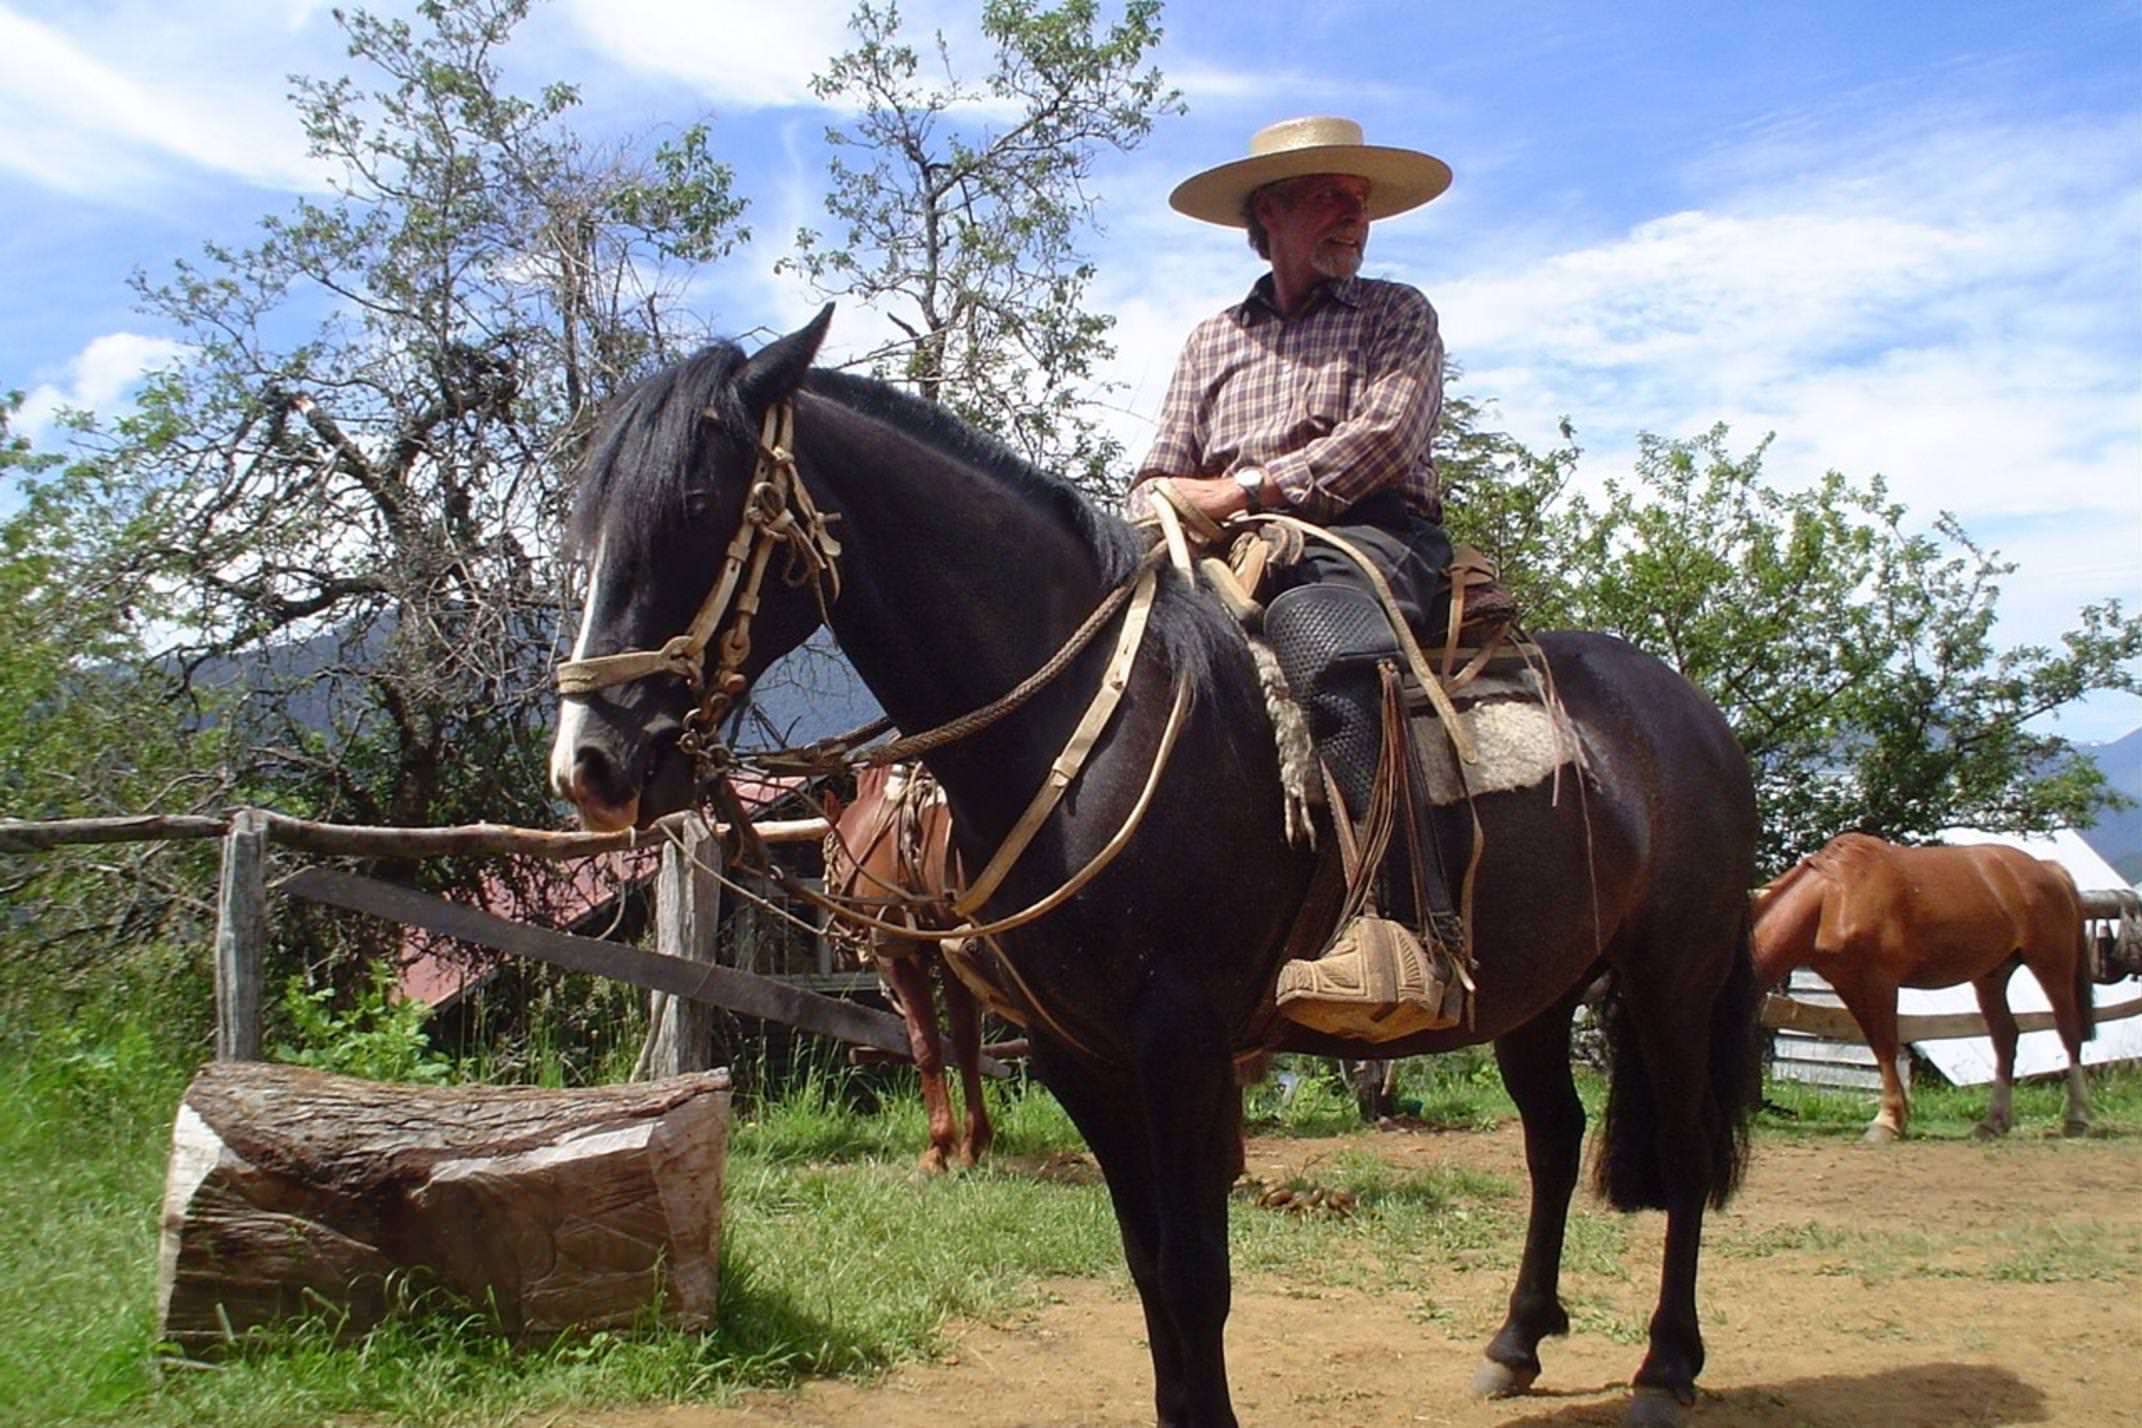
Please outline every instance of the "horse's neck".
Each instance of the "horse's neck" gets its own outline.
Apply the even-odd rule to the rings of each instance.
[[[798,406],[798,456],[821,505],[841,513],[834,533],[843,542],[842,595],[830,612],[833,635],[890,717],[907,733],[933,728],[995,700],[1042,664],[1105,594],[1096,556],[1058,512],[1002,480],[826,397]],[[1032,732],[1064,722],[1062,708],[1079,674],[1075,670],[1013,719],[932,755],[930,762],[965,810],[979,788],[1036,779],[1056,750],[1040,752]]]
[[[1766,985],[1773,985],[1796,966],[1804,965],[1815,948],[1828,880],[1804,861],[1763,891],[1754,914],[1753,953],[1759,978]]]

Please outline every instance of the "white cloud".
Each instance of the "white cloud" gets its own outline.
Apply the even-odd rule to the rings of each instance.
[[[2011,132],[1936,135],[1812,182],[1788,174],[1720,195],[1706,207],[1638,224],[1618,240],[1458,277],[1435,292],[1453,350],[1535,437],[1561,412],[1610,442],[1639,428],[1683,436],[1724,418],[1750,443],[1772,429],[1781,434],[1769,468],[1779,480],[1811,479],[1830,466],[1859,476],[1881,471],[1915,510],[2007,515],[2101,502],[2106,491],[2142,482],[2142,438],[2133,416],[2142,391],[2142,317],[2133,256],[2142,237],[2142,203],[2118,179],[2138,166],[2114,150],[2127,135]]]
[[[688,83],[712,101],[744,110],[815,103],[807,82],[849,39],[845,21],[850,7],[827,0],[793,0],[780,4],[751,6],[748,19],[732,4],[678,6],[662,0],[568,0],[566,11],[582,39],[612,61],[631,69],[655,73]]]
[[[820,105],[809,83],[834,57],[856,44],[847,22],[854,10],[853,0],[787,0],[780,4],[743,6],[732,3],[677,5],[667,0],[567,0],[566,12],[582,40],[610,60],[630,70],[655,74],[683,83],[711,103],[738,111]],[[955,72],[970,82],[988,59],[972,7],[952,0],[913,0],[901,6],[901,33],[919,54],[918,81],[926,84],[943,76],[933,48],[935,34],[943,33],[952,51]]]
[[[317,166],[306,161],[302,136],[282,96],[284,64],[249,65],[261,57],[256,6],[232,10],[190,6],[175,10],[129,8],[121,12],[66,12],[66,21],[50,23],[0,7],[0,167],[63,193],[135,199],[146,190],[160,189],[185,170],[209,170],[271,187],[317,188]]]
[[[146,373],[172,363],[186,352],[185,345],[163,338],[123,332],[98,336],[65,364],[64,374],[56,381],[41,384],[26,393],[17,429],[36,446],[47,446],[54,418],[63,409],[91,410],[107,417],[130,394]]]

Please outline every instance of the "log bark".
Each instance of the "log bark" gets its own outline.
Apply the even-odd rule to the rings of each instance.
[[[205,1066],[185,1094],[175,1124],[163,1210],[159,1262],[159,1335],[198,1355],[226,1348],[253,1327],[320,1310],[346,1311],[345,1337],[377,1324],[413,1288],[436,1285],[477,1306],[492,1306],[505,1333],[525,1341],[631,1324],[659,1300],[671,1321],[699,1328],[713,1322],[730,1079],[724,1069],[648,1084],[577,1090],[387,1085],[263,1062]]]

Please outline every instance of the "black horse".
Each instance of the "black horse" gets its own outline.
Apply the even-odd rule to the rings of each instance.
[[[1531,1221],[1506,1321],[1487,1347],[1475,1391],[1520,1393],[1539,1372],[1538,1343],[1569,1328],[1558,1294],[1559,1262],[1586,1122],[1570,1070],[1571,1014],[1588,987],[1608,973],[1613,1080],[1595,1178],[1613,1205],[1666,1211],[1663,1281],[1628,1420],[1677,1422],[1704,1361],[1694,1300],[1702,1217],[1739,1183],[1755,1080],[1756,1001],[1745,927],[1756,821],[1747,764],[1723,719],[1695,689],[1657,660],[1610,636],[1567,632],[1540,637],[1585,757],[1584,774],[1481,798],[1486,853],[1477,880],[1477,1024],[1376,1046],[1378,1057],[1429,1053],[1489,1040],[1521,1116],[1532,1188]],[[1048,1010],[1030,1026],[1034,1069],[1077,1123],[1103,1168],[1147,1321],[1161,1424],[1233,1424],[1222,1338],[1231,1296],[1225,1219],[1240,1115],[1230,1063],[1254,1043],[1337,1056],[1365,1050],[1270,1019],[1273,983],[1304,899],[1330,892],[1316,855],[1288,843],[1273,735],[1247,645],[1215,600],[1167,571],[1122,704],[1088,762],[980,915],[1003,916],[1049,894],[1114,838],[1145,784],[1181,679],[1193,695],[1175,749],[1125,853],[1050,914],[1000,939],[1023,991]],[[841,585],[825,621],[897,725],[920,731],[989,703],[1034,671],[1142,561],[1134,531],[938,410],[880,383],[811,368],[832,310],[748,358],[730,345],[713,346],[625,391],[606,414],[581,480],[570,538],[593,566],[576,659],[657,647],[691,625],[741,519],[768,410],[793,402],[795,471],[820,512],[837,514]],[[551,772],[591,826],[642,825],[688,802],[694,777],[678,742],[698,697],[680,678],[651,676],[565,697]],[[967,867],[988,861],[1082,715],[1111,654],[1101,637],[1017,712],[925,757],[948,795]],[[822,622],[814,592],[769,578],[741,674],[752,679]]]

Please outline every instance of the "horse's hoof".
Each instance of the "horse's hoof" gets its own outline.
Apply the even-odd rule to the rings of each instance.
[[[933,1178],[944,1176],[948,1170],[948,1159],[943,1151],[933,1148],[918,1157],[916,1169],[920,1176]]]
[[[2062,1131],[2063,1136],[2071,1138],[2085,1137],[2089,1134],[2090,1126],[2088,1120],[2068,1119],[2063,1122]]]
[[[2007,1125],[1984,1121],[1975,1124],[1972,1132],[1974,1137],[1981,1140],[1996,1140],[2005,1136],[2009,1129]]]
[[[1899,1132],[1893,1127],[1883,1123],[1870,1124],[1862,1138],[1863,1144],[1876,1145],[1886,1145],[1902,1139]]]
[[[1635,1388],[1623,1421],[1627,1428],[1682,1428],[1688,1421],[1687,1406],[1672,1391],[1656,1387],[1640,1386]]]
[[[1527,1392],[1538,1377],[1539,1367],[1530,1365],[1508,1365],[1484,1357],[1471,1380],[1470,1391],[1476,1398],[1497,1398],[1518,1396]]]

